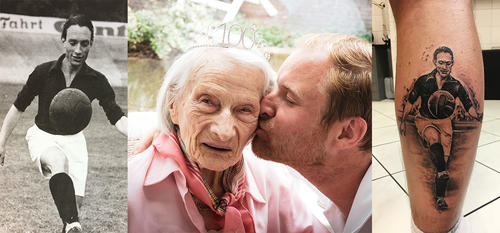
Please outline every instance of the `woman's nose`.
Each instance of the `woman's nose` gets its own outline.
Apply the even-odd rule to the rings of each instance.
[[[210,128],[212,133],[216,138],[218,140],[222,142],[227,142],[231,140],[231,138],[235,136],[234,121],[233,117],[231,114],[230,109],[223,111],[219,114]]]

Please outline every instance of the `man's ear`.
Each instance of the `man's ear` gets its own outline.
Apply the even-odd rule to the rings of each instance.
[[[168,111],[169,111],[172,122],[174,125],[178,125],[179,124],[178,119],[178,111],[177,113],[175,102],[171,104],[168,107]]]
[[[358,145],[365,135],[367,131],[367,123],[363,118],[359,117],[349,117],[335,123],[330,128],[328,132],[328,146],[334,149],[339,150],[352,148]]]

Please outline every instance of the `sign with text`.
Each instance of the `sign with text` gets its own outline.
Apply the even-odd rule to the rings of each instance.
[[[61,34],[63,26],[66,20],[62,18],[30,16],[13,14],[0,13],[0,32],[5,31],[36,33]],[[117,37],[127,37],[127,32],[126,23],[118,22],[92,21],[94,28],[94,36]]]

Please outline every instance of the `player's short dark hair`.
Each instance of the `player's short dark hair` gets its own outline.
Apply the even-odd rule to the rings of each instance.
[[[71,15],[64,24],[61,36],[61,39],[66,40],[67,30],[70,26],[74,25],[78,25],[82,27],[88,27],[91,33],[91,41],[93,41],[94,37],[94,28],[92,23],[90,19],[86,16],[82,14],[77,14],[79,15]]]
[[[433,56],[433,60],[435,61],[437,60],[437,56],[438,54],[443,52],[448,53],[451,55],[452,62],[454,60],[454,56],[452,50],[449,48],[445,46],[440,46],[442,47],[437,48],[434,53]]]

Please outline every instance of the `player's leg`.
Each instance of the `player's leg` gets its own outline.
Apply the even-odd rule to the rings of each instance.
[[[423,136],[425,141],[428,142],[430,155],[436,170],[435,183],[435,191],[436,205],[440,211],[449,208],[444,198],[449,178],[448,172],[446,170],[446,164],[444,156],[444,150],[440,140],[441,136],[439,129],[436,126],[432,125],[423,130],[422,136]]]
[[[83,196],[75,195],[76,199],[76,203],[78,208],[78,210],[80,210],[82,206],[84,197]]]
[[[396,112],[400,121],[402,107],[416,78],[424,74],[429,73],[439,65],[434,63],[434,53],[440,46],[446,46],[454,52],[453,63],[449,65],[451,75],[459,80],[467,89],[477,111],[482,114],[483,100],[483,68],[481,52],[472,12],[472,0],[444,0],[440,1],[430,0],[391,0],[391,6],[394,13],[397,29],[397,54],[395,98]],[[480,121],[473,121],[459,120],[461,124],[470,124],[462,129],[453,131],[453,140],[451,144],[451,154],[454,159],[449,159],[447,163],[450,181],[453,181],[453,188],[446,191],[446,201],[449,207],[443,211],[436,205],[434,193],[438,191],[432,188],[436,181],[436,173],[433,162],[430,161],[431,151],[441,158],[442,147],[429,144],[429,149],[424,147],[415,127],[407,127],[406,135],[400,135],[403,157],[406,171],[407,183],[412,215],[415,225],[424,232],[446,232],[455,226],[462,212],[462,208],[475,156],[480,129]],[[441,169],[443,163],[439,162]]]
[[[436,127],[431,125],[431,126],[427,127],[423,130],[422,137],[423,135],[424,139],[428,144],[429,150],[431,157],[432,160],[438,173],[446,170],[446,163],[444,157],[444,150],[442,145],[440,141],[440,131]]]
[[[49,186],[54,202],[58,210],[60,217],[63,222],[64,226],[71,224],[75,225],[75,229],[82,229],[79,223],[77,205],[74,187],[72,180],[68,174],[66,173],[67,161],[65,154],[58,148],[54,146],[46,149],[44,153],[40,157],[40,164],[43,172],[46,177],[50,177]]]

